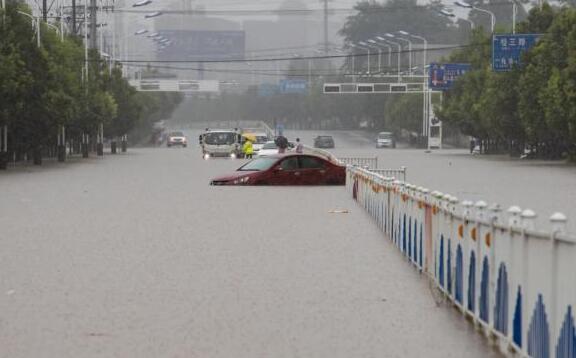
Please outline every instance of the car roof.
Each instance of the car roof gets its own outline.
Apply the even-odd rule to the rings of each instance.
[[[329,159],[312,153],[295,153],[291,153],[275,154],[267,156],[266,158],[271,158],[278,159],[290,157],[306,156],[318,158],[336,165],[341,165]]]

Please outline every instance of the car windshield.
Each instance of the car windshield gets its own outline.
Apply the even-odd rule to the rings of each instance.
[[[184,136],[183,132],[172,132],[171,131],[170,136],[175,137],[184,137]]]
[[[392,134],[390,133],[380,133],[378,136],[379,139],[390,139],[392,138]]]
[[[238,169],[238,171],[263,171],[268,169],[273,166],[275,162],[276,164],[277,159],[273,158],[259,158],[249,162],[243,166]]]
[[[263,145],[262,149],[277,149],[277,145],[273,142],[268,142]]]
[[[319,135],[318,140],[327,141],[331,141],[334,139],[330,136],[320,136]]]
[[[236,134],[232,132],[213,132],[205,134],[204,141],[206,144],[213,145],[227,145],[234,144],[236,139]]]

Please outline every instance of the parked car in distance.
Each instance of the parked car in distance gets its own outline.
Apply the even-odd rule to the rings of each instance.
[[[385,147],[394,148],[396,147],[396,143],[393,132],[380,132],[377,137],[376,142],[376,148],[381,148]]]
[[[266,133],[262,132],[254,132],[256,133],[251,133],[255,140],[253,143],[253,149],[256,154],[259,150],[261,150],[265,143],[267,143],[270,139]]]
[[[237,171],[231,174],[215,178],[211,180],[210,185],[345,185],[346,175],[346,167],[318,156],[303,154],[277,154],[269,156],[257,158],[240,167]]]
[[[334,140],[332,136],[323,135],[315,137],[314,140],[314,147],[317,148],[335,148],[335,145]]]
[[[255,157],[265,157],[274,155],[278,154],[278,147],[274,141],[269,141],[265,143],[259,151],[255,153]]]
[[[166,141],[168,147],[170,147],[176,145],[180,145],[183,147],[187,147],[187,139],[183,132],[179,131],[175,131],[168,133]]]

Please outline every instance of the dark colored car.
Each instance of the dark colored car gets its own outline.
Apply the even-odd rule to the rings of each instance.
[[[183,132],[175,131],[177,132],[170,132],[167,136],[167,146],[170,147],[176,145],[180,145],[184,147],[187,147],[187,139]]]
[[[314,140],[314,147],[317,148],[334,148],[335,146],[334,140],[332,136],[317,136]]]
[[[275,155],[255,159],[247,163],[232,174],[212,179],[210,185],[345,185],[346,175],[346,171],[345,166],[340,165],[315,155],[299,154],[287,154],[285,155]]]

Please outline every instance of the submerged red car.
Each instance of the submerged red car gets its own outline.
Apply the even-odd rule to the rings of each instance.
[[[245,164],[232,174],[212,179],[210,185],[345,185],[346,171],[345,166],[343,166],[318,156],[305,154],[289,154],[281,155],[276,155],[265,157],[255,159]]]

